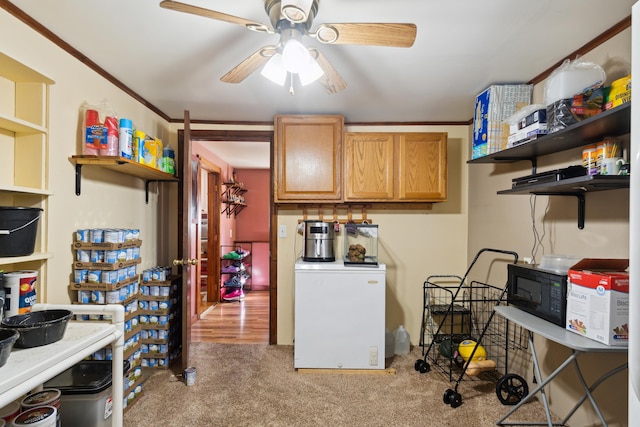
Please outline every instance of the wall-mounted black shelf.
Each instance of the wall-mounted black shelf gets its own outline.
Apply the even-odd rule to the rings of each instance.
[[[494,163],[506,163],[524,160],[530,161],[532,165],[532,174],[536,173],[537,157],[563,151],[601,141],[604,137],[624,135],[630,133],[631,119],[631,106],[629,102],[622,105],[589,118],[561,130],[529,142],[475,159],[469,160],[467,164]],[[629,176],[585,175],[553,182],[537,183],[500,191],[496,194],[530,194],[556,196],[573,196],[578,198],[578,228],[583,230],[585,219],[585,193],[589,192],[628,188],[630,181]]]
[[[585,192],[601,191],[625,188],[629,188],[630,184],[630,176],[585,175],[554,182],[533,184],[511,189],[498,191],[498,194],[528,194],[558,196],[575,196],[578,200],[578,228],[583,230],[585,221]]]
[[[630,176],[600,175],[584,175],[553,182],[541,183],[537,183],[511,189],[498,191],[498,194],[537,194],[546,193],[548,194],[556,192],[561,193],[582,193],[594,191],[600,191],[624,188],[629,188],[630,180]]]
[[[537,157],[587,145],[591,143],[600,141],[603,137],[622,135],[630,132],[631,116],[631,107],[629,102],[615,108],[608,110],[563,129],[530,142],[468,161],[469,164],[480,163],[490,163],[513,162],[521,160],[529,160],[535,163]]]

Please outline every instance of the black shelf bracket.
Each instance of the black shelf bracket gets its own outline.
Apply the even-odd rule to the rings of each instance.
[[[81,194],[82,168],[83,164],[76,163],[75,168],[75,194],[80,197]],[[161,179],[156,180],[150,179],[152,180],[145,180],[145,203],[148,204],[149,202],[149,186],[151,182],[176,182],[172,180],[159,180]],[[123,165],[123,162],[118,163]]]
[[[155,179],[151,179],[149,180],[145,180],[145,203],[148,204],[149,200],[149,187],[150,183],[155,182],[155,183],[164,182],[178,182],[180,181],[169,180]]]
[[[75,192],[77,196],[81,196],[81,175],[82,165],[80,164],[76,164],[75,167]]]
[[[578,200],[578,229],[584,229],[585,219],[585,193],[583,192],[536,192],[532,194],[554,196],[575,196]]]
[[[152,181],[150,180],[145,180],[145,204],[148,204],[149,202],[149,186]]]

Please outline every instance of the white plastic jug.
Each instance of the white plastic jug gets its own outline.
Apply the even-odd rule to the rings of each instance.
[[[408,332],[401,324],[394,333],[395,339],[395,355],[405,355],[409,353],[410,349],[410,337]]]
[[[395,352],[395,337],[393,333],[387,328],[385,330],[385,358],[389,358],[394,356]]]

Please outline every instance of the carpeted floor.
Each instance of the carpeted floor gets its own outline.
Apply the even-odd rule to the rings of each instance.
[[[414,348],[410,354],[387,360],[387,367],[395,370],[395,374],[300,373],[293,368],[293,347],[244,344],[220,344],[192,343],[191,348],[191,362],[197,369],[195,386],[187,386],[169,370],[157,370],[146,380],[140,400],[127,409],[124,418],[124,427],[169,426],[207,427],[212,426],[434,426],[493,426],[511,407],[501,405],[495,392],[495,382],[463,380],[457,390],[462,396],[462,405],[456,408],[443,404],[444,391],[455,386],[437,369],[423,375],[414,370],[415,359],[421,358],[420,348]],[[538,401],[526,404],[506,421],[545,421],[542,405]]]

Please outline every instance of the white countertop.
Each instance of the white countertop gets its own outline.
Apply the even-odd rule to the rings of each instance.
[[[104,322],[81,322],[69,321],[63,340],[43,346],[24,349],[14,348],[4,366],[0,368],[0,407],[4,406],[32,389],[20,387],[33,377],[48,371],[48,375],[54,376],[72,366],[79,361],[74,356],[82,354],[80,360],[85,357],[86,349],[108,337],[107,343],[99,345],[98,349],[103,347],[113,340],[112,336],[116,331],[116,325]],[[89,350],[88,355],[94,352]],[[58,370],[56,372],[48,370]]]
[[[96,351],[110,344],[118,345],[121,349],[124,331],[123,325],[124,315],[124,307],[116,305],[87,306],[54,305],[38,304],[33,309],[63,308],[71,310],[78,314],[99,313],[113,315],[112,322],[84,321],[69,321],[63,337],[60,341],[39,347],[21,349],[13,348],[5,365],[0,368],[0,407],[3,407],[44,383],[49,379],[71,367]],[[123,363],[121,353],[115,352],[113,362],[114,410],[113,425],[122,425],[122,369]]]

